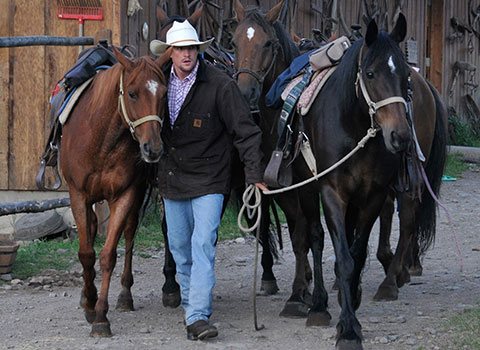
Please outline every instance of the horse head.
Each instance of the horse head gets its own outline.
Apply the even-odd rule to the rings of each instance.
[[[232,44],[235,50],[236,76],[237,82],[243,96],[250,105],[251,110],[258,110],[258,102],[261,95],[264,83],[267,77],[275,71],[275,66],[278,60],[278,56],[280,49],[280,44],[273,25],[278,18],[283,5],[283,0],[273,7],[264,15],[260,13],[257,9],[246,11],[239,0],[236,0],[234,5],[238,20],[238,24],[232,39]]]
[[[357,95],[362,95],[370,114],[372,125],[381,128],[386,148],[393,153],[404,151],[411,141],[412,135],[407,113],[409,108],[407,103],[409,99],[408,92],[410,85],[410,69],[398,44],[406,37],[406,21],[404,16],[400,13],[395,26],[390,33],[379,31],[374,19],[368,25],[363,46],[360,50],[357,77]]]
[[[170,57],[171,49],[167,50],[164,54],[155,60],[147,56],[140,57],[134,60],[129,59],[114,48],[114,53],[121,67],[122,71],[120,77],[119,112],[122,116],[134,139],[137,140],[140,146],[140,153],[143,160],[148,163],[152,163],[158,161],[163,151],[163,145],[160,135],[162,125],[167,88],[166,79],[161,68]]]

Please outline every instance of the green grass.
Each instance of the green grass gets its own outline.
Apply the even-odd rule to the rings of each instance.
[[[446,167],[445,165],[444,175],[445,175],[453,177],[457,177],[461,176],[463,172],[464,172],[468,169],[468,165],[464,162],[463,163],[462,158],[460,154],[450,154],[447,156]]]
[[[468,310],[463,313],[453,317],[448,321],[447,327],[455,332],[452,338],[456,348],[461,349],[461,348],[472,349],[480,349],[480,334],[478,331],[480,328],[480,307],[478,306],[470,310]]]
[[[62,241],[50,240],[52,241],[40,241],[24,246],[22,246],[18,249],[16,258],[12,268],[12,274],[14,278],[25,279],[38,274],[45,269],[68,270],[75,262],[77,258],[78,244],[78,240],[62,242]]]
[[[12,274],[13,278],[26,279],[39,274],[45,269],[68,270],[78,261],[78,238],[72,241],[52,239],[54,240],[42,240],[20,247],[17,252],[17,256],[12,269]],[[152,204],[147,210],[135,237],[135,253],[145,258],[149,258],[152,251],[163,249],[163,238],[160,219],[161,219],[160,209],[158,205]],[[241,233],[237,226],[237,220],[236,209],[229,206],[226,211],[219,230],[219,240],[232,239],[241,236]],[[97,237],[95,244],[95,249],[98,254],[102,248],[104,240],[102,237]],[[122,238],[119,243],[119,247],[124,247],[124,239]]]
[[[480,147],[480,135],[476,134],[475,133],[472,128],[469,124],[463,121],[458,117],[454,115],[449,115],[448,121],[450,125],[453,130],[453,136],[452,134],[454,144],[460,146]]]

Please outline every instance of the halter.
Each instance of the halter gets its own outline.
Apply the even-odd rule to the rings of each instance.
[[[357,97],[359,96],[358,91],[358,84],[369,108],[369,113],[371,121],[371,128],[374,128],[374,117],[377,111],[381,108],[387,105],[394,103],[402,103],[405,107],[405,108],[408,113],[408,106],[406,101],[403,97],[399,96],[395,96],[386,98],[377,102],[372,101],[368,92],[365,85],[362,75],[362,70],[361,65],[363,48],[362,48],[359,55],[357,76],[355,84]]]
[[[120,78],[119,105],[119,112],[124,118],[134,139],[137,140],[135,133],[135,128],[140,125],[146,122],[151,121],[155,121],[159,122],[162,128],[163,122],[158,115],[148,115],[141,118],[137,120],[132,121],[129,119],[125,104],[124,94],[123,81],[123,72],[122,70]]]

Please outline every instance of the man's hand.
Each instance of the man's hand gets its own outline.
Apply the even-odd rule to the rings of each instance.
[[[255,183],[255,186],[261,190],[262,192],[264,191],[268,191],[268,187],[267,187],[266,183],[262,182],[257,182],[259,183]]]

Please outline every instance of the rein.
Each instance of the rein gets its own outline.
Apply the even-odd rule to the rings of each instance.
[[[140,125],[146,122],[151,121],[155,121],[159,122],[161,127],[163,124],[163,122],[158,115],[148,115],[141,118],[137,120],[132,121],[128,116],[127,110],[126,108],[124,96],[123,77],[123,70],[120,77],[120,89],[118,98],[119,100],[118,105],[119,103],[119,112],[124,118],[134,139],[137,140],[135,133],[135,128]]]

